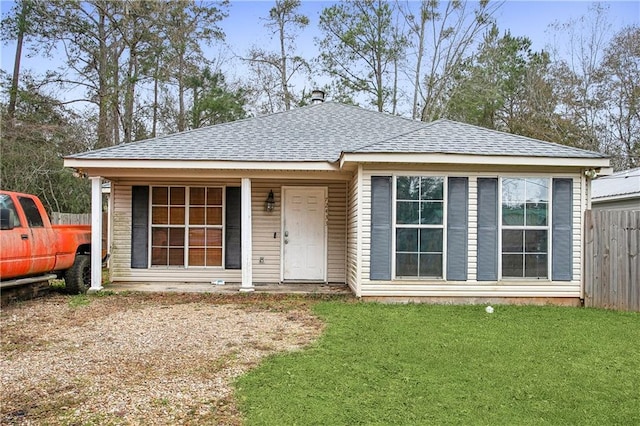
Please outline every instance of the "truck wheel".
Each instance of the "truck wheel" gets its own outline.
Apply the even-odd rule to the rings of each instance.
[[[70,294],[82,294],[87,291],[91,284],[91,259],[89,255],[77,255],[73,264],[64,274],[66,292]]]

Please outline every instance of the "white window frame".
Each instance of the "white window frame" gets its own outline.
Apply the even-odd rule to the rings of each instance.
[[[150,268],[157,269],[216,269],[220,270],[225,268],[225,249],[226,243],[225,239],[226,231],[226,186],[222,185],[194,185],[190,186],[184,185],[151,185],[149,192],[149,204],[148,221],[149,225],[148,248],[148,264]],[[191,226],[189,214],[190,208],[190,188],[212,188],[221,189],[222,197],[221,225],[192,225],[196,228],[202,228],[221,229],[222,234],[221,243],[221,266],[190,266],[188,262],[189,260],[189,230]],[[152,196],[154,188],[168,188],[169,195],[171,188],[184,188],[185,192],[185,225],[173,225],[169,224],[163,225],[153,225],[153,210]],[[153,228],[184,228],[185,232],[184,239],[184,248],[183,265],[152,265],[152,247]]]
[[[499,196],[498,209],[498,280],[531,281],[531,280],[546,281],[551,281],[552,243],[552,198],[553,190],[552,186],[553,182],[552,178],[547,175],[531,175],[504,175],[498,176],[498,192]],[[510,230],[545,230],[547,233],[547,246],[546,250],[547,260],[547,270],[546,277],[528,277],[524,276],[520,277],[503,277],[502,261],[503,255],[503,229]],[[546,180],[548,184],[547,217],[547,225],[543,226],[511,225],[503,225],[502,215],[503,203],[503,181],[506,179],[542,179]],[[526,268],[526,264],[523,264],[523,268]],[[525,210],[526,208],[526,199],[525,201]],[[523,274],[525,273],[525,269],[523,269]]]
[[[394,173],[392,181],[392,261],[391,269],[393,280],[409,280],[413,281],[436,280],[442,281],[446,280],[447,260],[447,218],[448,196],[448,175],[443,174],[423,173],[414,172],[410,173]],[[443,211],[443,217],[442,224],[438,225],[426,224],[397,224],[397,177],[421,177],[442,178],[443,182],[443,197],[442,201]],[[440,277],[434,276],[399,276],[396,274],[397,254],[396,245],[397,229],[442,229],[442,274]]]

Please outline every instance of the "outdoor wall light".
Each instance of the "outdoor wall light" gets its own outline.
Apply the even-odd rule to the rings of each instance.
[[[586,169],[584,173],[586,177],[590,178],[588,179],[593,179],[597,177],[598,173],[595,169]]]
[[[270,190],[270,191],[267,198],[265,202],[265,210],[268,212],[272,212],[274,208],[275,204],[274,195],[272,190]]]

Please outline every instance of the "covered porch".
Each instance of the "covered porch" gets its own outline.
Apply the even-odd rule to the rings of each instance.
[[[93,274],[90,291],[162,291],[223,293],[236,292],[307,293],[339,293],[346,288],[346,228],[348,173],[262,171],[256,172],[181,170],[173,174],[146,173],[144,177],[122,173],[91,177],[94,191],[93,207],[97,210],[103,204],[97,193],[103,179],[111,181],[112,195],[109,216],[112,222],[108,251],[110,255],[108,281],[103,284],[101,275]],[[209,257],[207,246],[206,263],[194,261],[196,252],[203,252],[202,242],[195,243],[197,230],[206,228],[207,242],[210,234],[215,236],[217,253]],[[194,201],[194,193],[215,191],[219,201],[204,208]],[[173,242],[159,243],[156,234],[176,230],[185,240],[177,245]],[[156,201],[156,192],[172,193],[175,188],[183,198],[174,206],[172,200]],[[218,222],[195,222],[195,212],[215,212]],[[101,229],[101,215],[93,215],[95,229]],[[167,264],[158,263],[158,254],[166,252]],[[174,222],[173,210],[180,211],[181,220]],[[94,241],[92,253],[99,253],[99,241]],[[169,216],[161,217],[160,210],[170,211]],[[98,258],[94,255],[92,260],[98,265]]]

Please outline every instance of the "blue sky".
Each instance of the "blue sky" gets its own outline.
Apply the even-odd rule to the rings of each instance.
[[[498,11],[495,17],[501,32],[509,29],[514,36],[527,36],[533,41],[533,50],[542,50],[552,41],[551,35],[547,32],[549,25],[555,21],[564,22],[587,14],[592,2],[580,1],[525,1],[507,0]],[[273,5],[273,1],[254,1],[232,0],[228,18],[221,24],[226,34],[226,41],[231,51],[223,49],[228,56],[245,54],[252,45],[267,47],[276,41],[270,41],[270,35],[260,18],[268,15],[268,11]],[[311,22],[308,28],[300,34],[298,41],[298,52],[308,58],[318,55],[314,43],[314,37],[318,35],[317,27],[320,11],[333,2],[303,0],[300,12],[308,16]],[[602,2],[609,7],[609,18],[614,31],[628,25],[640,25],[640,1],[635,0]],[[23,69],[31,69],[37,73],[43,73],[49,68],[55,68],[59,63],[58,59],[26,58],[26,50],[23,56]],[[1,69],[11,73],[15,52],[15,43],[2,44]],[[4,0],[0,2],[0,7],[3,15],[13,6],[13,2]],[[235,75],[230,77],[242,77],[242,67],[234,66]],[[217,54],[214,48],[210,55]]]
[[[582,1],[549,1],[545,0],[531,1],[507,0],[495,15],[499,29],[503,30],[510,29],[512,34],[516,36],[528,36],[533,42],[533,48],[540,51],[550,40],[545,33],[549,25],[555,21],[564,22],[572,18],[576,19],[587,13],[590,6],[594,2]],[[261,42],[266,35],[266,31],[260,18],[268,15],[268,11],[273,5],[273,1],[251,1],[237,0],[232,2],[229,18],[222,24],[227,35],[227,40],[236,50],[241,51],[254,43]],[[609,6],[609,16],[614,28],[620,28],[626,25],[640,24],[640,1],[634,0],[601,2]],[[313,48],[313,38],[317,33],[316,29],[320,14],[323,8],[334,3],[325,1],[308,1],[302,0],[302,12],[310,18],[311,22],[308,28],[301,36],[301,45]]]

